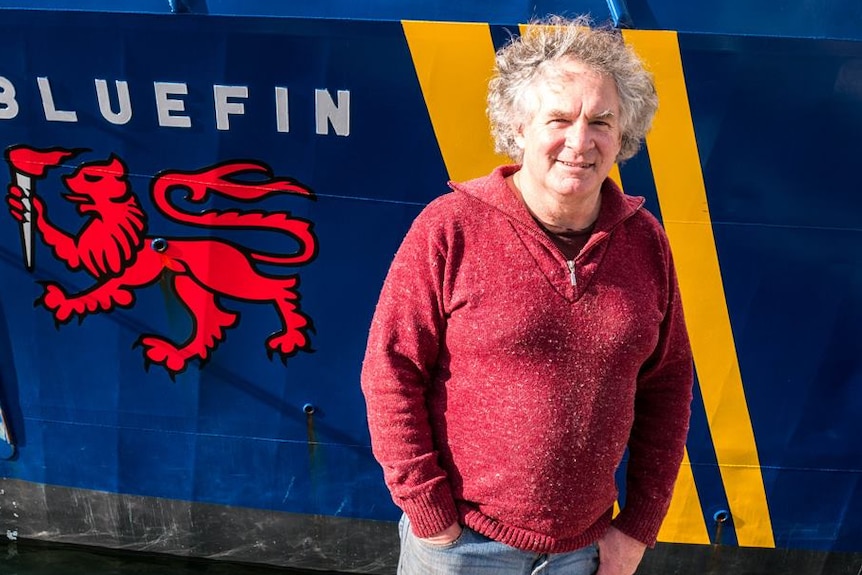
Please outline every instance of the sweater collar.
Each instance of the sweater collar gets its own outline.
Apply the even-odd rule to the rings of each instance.
[[[450,181],[449,185],[453,190],[463,192],[504,213],[509,217],[529,227],[538,227],[521,199],[514,194],[505,179],[519,170],[520,165],[502,165],[486,176],[460,183]],[[630,217],[644,205],[645,201],[643,197],[627,196],[612,179],[607,178],[602,185],[602,200],[598,218],[593,233],[608,232],[618,224]]]

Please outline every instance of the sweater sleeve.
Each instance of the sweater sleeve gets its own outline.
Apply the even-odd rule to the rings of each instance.
[[[425,396],[433,377],[445,326],[445,318],[442,288],[447,262],[427,209],[415,221],[395,256],[383,286],[371,325],[361,376],[362,388],[365,397],[373,453],[383,469],[385,480],[394,502],[406,513],[417,536],[424,537],[440,532],[457,520],[457,512],[447,475],[439,465]]]
[[[630,536],[650,546],[654,545],[662,522],[668,510],[683,454],[689,425],[693,379],[693,366],[690,346],[685,326],[680,295],[670,251],[665,239],[666,275],[668,299],[656,349],[640,371],[635,400],[635,417],[628,445],[629,453],[626,475],[626,490],[625,505],[613,523],[615,527]]]

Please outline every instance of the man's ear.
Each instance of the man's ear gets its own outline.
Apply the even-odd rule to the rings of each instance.
[[[519,124],[515,129],[515,133],[514,140],[516,145],[522,150],[524,149],[525,139],[523,134],[524,128],[524,124]]]

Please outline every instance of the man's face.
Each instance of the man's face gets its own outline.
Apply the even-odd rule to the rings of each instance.
[[[537,80],[530,93],[526,123],[520,127],[517,142],[524,151],[521,174],[521,185],[537,191],[554,195],[559,201],[584,199],[599,193],[602,183],[609,173],[621,148],[620,105],[615,83],[610,77],[600,75],[574,59],[566,59],[556,63]]]

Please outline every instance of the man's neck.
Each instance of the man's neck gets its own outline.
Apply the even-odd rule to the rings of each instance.
[[[548,230],[554,232],[577,231],[588,229],[594,224],[598,217],[601,204],[601,192],[589,196],[578,198],[566,198],[562,200],[555,196],[543,193],[533,193],[529,190],[523,189],[519,175],[519,171],[509,178],[509,184],[516,196],[521,198],[529,212],[536,219]]]

